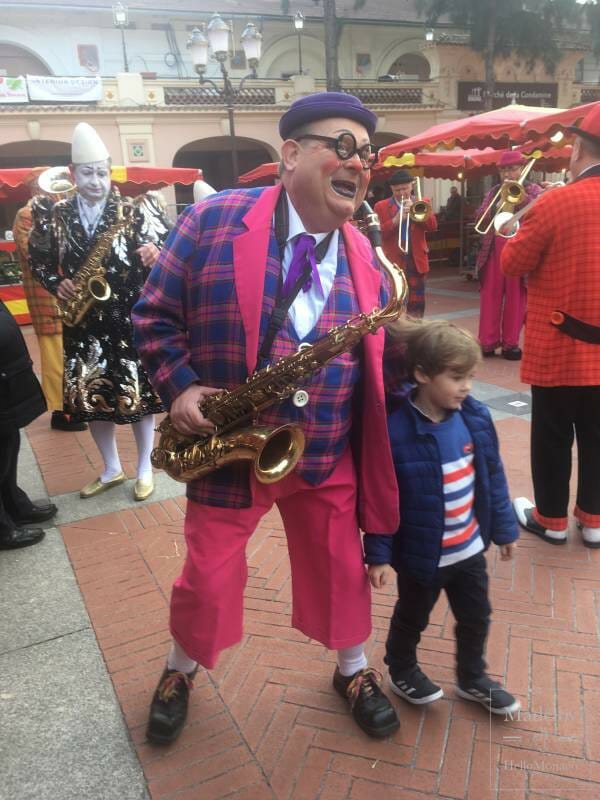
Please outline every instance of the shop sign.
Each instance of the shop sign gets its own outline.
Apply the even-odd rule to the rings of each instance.
[[[55,76],[37,76],[27,75],[27,87],[31,101],[42,101],[58,103],[73,102],[96,102],[102,100],[102,84],[100,76],[59,77]]]
[[[0,76],[0,103],[29,103],[25,76],[20,76],[16,77]]]
[[[557,84],[550,83],[546,84],[540,83],[500,83],[494,85],[493,108],[499,108],[510,104],[514,102],[521,105],[551,107],[556,107],[558,94]],[[469,111],[484,111],[484,98],[485,86],[484,82],[458,82],[458,101],[457,106],[460,110]]]

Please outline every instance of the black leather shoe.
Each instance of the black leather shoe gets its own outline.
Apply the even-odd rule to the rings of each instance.
[[[187,715],[190,692],[193,688],[193,679],[196,675],[197,669],[189,674],[165,668],[153,697],[151,705],[148,725],[146,735],[149,741],[156,744],[170,744],[178,737],[184,726]]]
[[[17,526],[22,525],[41,523],[50,519],[55,516],[58,510],[55,504],[47,502],[41,503],[31,503],[31,508],[19,513],[9,514]]]
[[[525,497],[519,497],[514,499],[512,505],[519,524],[525,529],[539,537],[545,541],[555,545],[561,545],[567,543],[568,531],[567,527],[561,531],[547,529],[536,520],[533,514],[535,506]]]
[[[79,432],[87,430],[88,426],[85,422],[73,421],[66,413],[59,411],[53,411],[51,418],[51,428],[57,430],[75,432]]]
[[[518,346],[513,348],[505,349],[502,350],[502,357],[507,360],[516,361],[521,360],[522,356],[522,351]]]
[[[45,534],[44,530],[37,528],[28,528],[16,527],[10,531],[6,532],[0,534],[0,549],[4,550],[22,548],[33,545],[39,542],[44,538]]]
[[[352,716],[362,730],[372,737],[381,738],[389,736],[399,728],[400,723],[393,707],[379,687],[382,679],[381,674],[372,668],[366,668],[359,671],[352,676],[342,676],[337,666],[333,678],[333,686],[340,695],[349,701]]]

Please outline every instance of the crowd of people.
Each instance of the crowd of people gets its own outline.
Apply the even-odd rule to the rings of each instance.
[[[585,546],[600,547],[600,358],[600,294],[595,233],[600,211],[600,103],[573,132],[570,184],[548,192],[526,183],[523,203],[532,203],[517,236],[507,240],[490,227],[480,252],[481,306],[479,340],[450,322],[423,320],[428,233],[437,227],[429,199],[414,195],[412,175],[402,169],[390,178],[392,197],[377,202],[386,264],[351,221],[366,192],[377,150],[370,144],[378,119],[357,97],[329,91],[297,99],[281,117],[280,183],[260,191],[236,189],[216,193],[203,186],[172,229],[155,198],[124,199],[110,186],[110,155],[94,128],[81,122],[73,135],[70,197],[36,193],[20,220],[20,257],[32,302],[34,327],[40,343],[43,394],[32,369],[23,336],[3,305],[0,314],[0,548],[24,547],[42,540],[44,530],[36,526],[57,514],[56,505],[32,502],[17,485],[18,431],[49,408],[54,429],[89,430],[105,464],[100,476],[81,490],[81,498],[90,498],[125,481],[115,438],[115,425],[131,425],[139,454],[133,498],[144,501],[154,491],[151,463],[155,414],[165,409],[177,434],[206,443],[213,455],[224,416],[208,411],[223,390],[240,388],[255,371],[285,362],[302,348],[308,353],[331,330],[387,304],[391,295],[390,262],[403,270],[408,284],[406,314],[391,325],[375,330],[307,373],[304,390],[272,397],[260,414],[261,426],[302,429],[303,447],[294,469],[268,483],[249,460],[236,459],[188,482],[184,528],[187,548],[182,572],[173,587],[169,612],[172,642],[150,706],[147,740],[162,745],[173,742],[183,729],[196,670],[215,668],[220,652],[242,639],[247,543],[263,515],[276,504],[285,528],[292,574],[292,626],[337,654],[332,686],[343,697],[356,724],[369,735],[382,739],[398,729],[399,719],[364,651],[371,629],[371,593],[395,579],[398,595],[390,623],[385,654],[390,690],[411,704],[428,704],[444,693],[418,666],[417,645],[443,588],[456,618],[456,693],[496,714],[514,713],[519,700],[486,673],[485,646],[491,619],[485,552],[493,542],[503,559],[514,559],[519,525],[553,545],[566,542],[573,436],[578,444],[578,483],[575,515]],[[518,360],[526,297],[528,306],[521,375],[533,388],[531,459],[535,498],[511,499],[489,410],[469,395],[479,361],[501,347],[504,358]],[[499,161],[501,181],[516,180],[523,166],[521,156],[508,150]],[[495,186],[481,210],[494,215]],[[453,195],[447,213],[462,213]]]

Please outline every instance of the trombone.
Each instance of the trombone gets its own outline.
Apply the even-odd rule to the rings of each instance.
[[[483,235],[487,234],[493,226],[497,229],[506,223],[507,217],[505,216],[500,226],[495,226],[495,219],[500,214],[513,213],[514,207],[518,205],[523,201],[525,194],[524,181],[535,163],[536,159],[532,158],[525,166],[517,180],[504,181],[488,205],[475,225],[474,229],[476,233]],[[501,203],[485,228],[482,227],[484,220],[496,204],[499,199]]]
[[[410,242],[410,222],[425,222],[432,213],[432,207],[429,201],[423,200],[422,196],[420,178],[416,176],[417,198],[413,203],[408,212],[408,219],[405,228],[405,234],[402,238],[402,218],[404,215],[404,198],[400,207],[400,217],[398,245],[401,253],[408,254]]]

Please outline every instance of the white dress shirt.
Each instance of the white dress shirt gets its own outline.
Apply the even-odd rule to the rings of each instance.
[[[320,318],[332,288],[337,269],[337,259],[339,231],[335,230],[332,236],[326,253],[318,268],[319,278],[321,283],[322,293],[314,281],[307,292],[301,289],[291,306],[288,313],[297,334],[301,341],[311,331]],[[298,235],[307,232],[288,195],[286,195],[289,213],[289,225],[287,241],[284,252],[282,266],[283,282],[285,282],[292,258],[293,250],[292,240]],[[329,232],[322,233],[311,233],[317,245],[327,236]]]
[[[106,205],[106,199],[96,204],[90,204],[85,201],[79,193],[76,196],[80,219],[89,237],[92,237]]]

